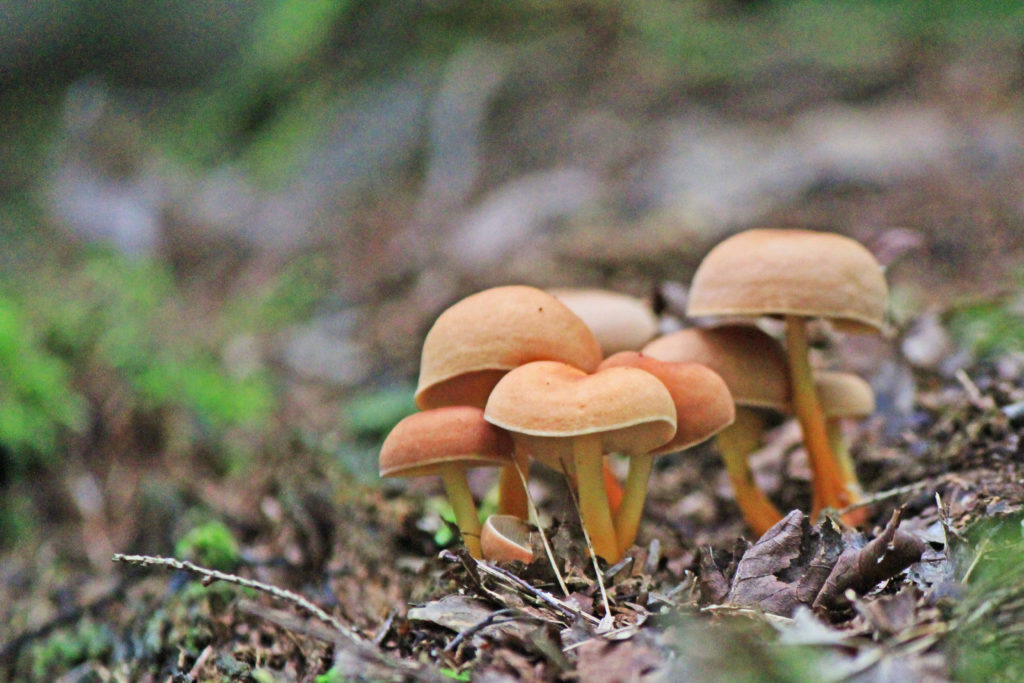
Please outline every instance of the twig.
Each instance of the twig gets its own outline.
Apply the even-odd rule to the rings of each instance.
[[[874,493],[861,499],[854,503],[836,511],[836,515],[841,516],[846,514],[851,511],[864,507],[892,498],[922,490],[933,486],[937,486],[955,479],[955,475],[947,474],[931,480],[925,480],[886,490]]]
[[[445,646],[444,651],[449,652],[454,651],[461,642],[490,626],[513,622],[521,620],[546,622],[541,617],[525,614],[514,608],[505,608],[494,612],[480,621],[459,632],[454,639]]]
[[[581,522],[581,526],[584,538],[592,563],[602,598],[606,620],[611,617],[611,609],[604,583],[603,578],[591,540],[584,521],[577,497],[567,474],[566,475],[569,493],[577,514]],[[563,472],[569,472],[564,461],[562,464]]]
[[[551,567],[553,571],[564,596],[569,597],[569,592],[561,573],[557,566],[551,546],[540,522],[538,511],[529,489],[527,480],[525,474],[519,464],[518,460],[513,457],[513,463],[519,476],[527,498],[529,514],[531,521],[537,528],[542,540],[543,545]]]
[[[158,567],[189,572],[203,576],[202,585],[209,585],[216,581],[223,581],[266,593],[278,599],[294,604],[334,628],[337,632],[356,643],[363,645],[368,643],[354,631],[316,605],[297,593],[268,584],[244,578],[236,575],[202,567],[191,562],[170,558],[140,555],[115,554],[112,559],[117,562],[146,567]]]
[[[478,569],[487,574],[500,579],[529,594],[572,618],[580,617],[594,624],[599,624],[600,620],[595,617],[576,608],[560,600],[546,591],[539,589],[517,576],[501,568],[484,561],[477,561],[476,565]]]

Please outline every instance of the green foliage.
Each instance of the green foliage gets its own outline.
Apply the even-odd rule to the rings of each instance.
[[[206,427],[215,431],[237,426],[250,427],[266,419],[275,405],[269,378],[258,373],[239,378],[229,375],[211,349],[195,338],[197,330],[190,330],[174,306],[175,285],[167,265],[153,260],[132,260],[107,250],[87,251],[80,263],[47,271],[33,271],[33,282],[22,282],[15,286],[27,310],[33,311],[32,324],[50,348],[78,367],[106,368],[126,380],[144,408],[178,407],[189,411]]]
[[[230,530],[221,521],[211,521],[191,529],[175,544],[175,553],[177,557],[194,561],[203,566],[222,571],[230,571],[236,567],[240,559],[240,546]]]
[[[963,598],[958,605],[950,640],[950,661],[955,680],[1024,681],[1024,638],[1019,627],[1024,617],[1024,540],[1021,514],[1007,517],[983,520],[968,531],[966,545],[954,555],[959,573],[958,580],[967,587]]]
[[[999,301],[980,303],[958,309],[950,316],[949,327],[955,339],[961,344],[971,349],[974,354],[983,358],[1007,352],[1024,352],[1024,312]]]
[[[73,388],[68,364],[42,345],[37,331],[32,328],[20,305],[0,292],[0,446],[12,456],[15,473],[34,462],[56,463],[59,438],[64,430],[78,431],[84,428],[86,419],[86,402]]]
[[[315,678],[316,683],[344,683],[348,680],[344,673],[339,668],[332,668],[325,673],[320,675]]]
[[[411,386],[392,386],[357,396],[348,405],[345,412],[346,424],[355,437],[382,440],[400,420],[416,412],[417,409],[413,399],[414,391]]]
[[[113,635],[107,626],[83,619],[73,630],[57,632],[45,640],[33,646],[28,653],[31,679],[39,681],[54,680],[58,674],[86,661],[99,660],[107,656],[113,650]]]
[[[628,5],[627,22],[647,55],[665,68],[677,71],[679,79],[698,83],[748,77],[779,63],[813,65],[843,72],[885,68],[910,44],[928,42],[956,47],[1013,36],[1024,24],[1024,11],[1020,3],[1005,1],[980,4],[930,2],[926,0],[874,0],[853,3],[840,0],[795,0],[757,4],[748,10],[728,9],[706,0],[638,0]]]

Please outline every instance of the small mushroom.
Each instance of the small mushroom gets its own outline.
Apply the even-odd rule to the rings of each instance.
[[[858,375],[840,372],[820,371],[815,373],[815,385],[826,419],[826,425],[829,441],[849,485],[859,487],[854,464],[842,432],[842,419],[863,418],[872,414],[875,410],[875,395],[870,385]],[[866,515],[861,514],[851,519],[848,514],[843,520],[853,524],[861,523]]]
[[[636,350],[655,336],[658,330],[658,320],[650,305],[644,300],[614,291],[589,288],[562,288],[547,290],[583,320],[593,332],[606,356],[625,350]]]
[[[882,268],[868,250],[850,238],[832,233],[797,230],[758,229],[735,234],[712,248],[698,268],[691,285],[687,314],[691,316],[781,316],[785,322],[793,410],[800,423],[813,474],[813,515],[825,507],[842,508],[858,500],[856,489],[849,485],[829,444],[824,415],[815,390],[808,353],[806,321],[821,317],[848,331],[879,330],[883,324],[888,292]]]
[[[522,364],[537,360],[557,360],[590,372],[601,362],[602,354],[599,343],[585,323],[567,307],[551,295],[537,288],[520,285],[512,285],[487,289],[464,298],[441,313],[427,334],[422,349],[420,372],[415,398],[418,408],[425,409],[454,405],[468,405],[483,408],[492,389],[505,373]],[[502,470],[499,482],[499,511],[527,518],[526,494],[516,468],[511,466]],[[528,470],[528,457],[522,452],[514,455],[525,476]]]
[[[484,559],[490,562],[504,562],[519,561],[529,565],[533,560],[533,553],[529,525],[521,519],[513,515],[494,514],[488,517],[483,526],[481,536],[481,546]]]
[[[615,530],[620,552],[625,553],[635,541],[647,492],[649,478],[655,456],[683,450],[712,437],[732,423],[735,417],[734,403],[724,380],[714,371],[699,363],[662,361],[634,351],[625,351],[613,355],[603,361],[598,371],[618,367],[632,367],[641,369],[657,377],[669,391],[675,406],[677,428],[674,437],[668,442],[650,451],[634,453],[629,460],[629,469],[621,506],[614,518]]]
[[[551,361],[538,361],[520,366],[503,377],[492,391],[485,409],[485,419],[511,433],[513,440],[524,447],[542,464],[567,474],[577,487],[582,522],[591,540],[595,553],[610,563],[621,557],[602,474],[603,453],[616,452],[632,455],[648,452],[669,441],[676,432],[675,405],[669,392],[661,381],[645,371],[630,367],[609,368],[590,375],[569,365]]]
[[[481,558],[480,534],[481,526],[476,506],[469,488],[465,471],[470,468],[484,466],[507,466],[511,458],[513,446],[508,434],[495,427],[483,419],[483,412],[480,408],[468,406],[453,406],[438,408],[410,415],[399,422],[388,435],[382,445],[379,460],[380,477],[412,477],[437,475],[441,478],[464,543],[474,558]]]
[[[734,491],[735,500],[751,530],[759,537],[782,518],[782,514],[755,482],[749,465],[748,456],[760,447],[766,410],[789,412],[788,367],[784,350],[774,338],[752,325],[725,325],[708,329],[692,328],[677,331],[653,340],[643,350],[644,355],[665,361],[701,363],[722,376],[736,404],[735,421],[716,435],[717,445]]]

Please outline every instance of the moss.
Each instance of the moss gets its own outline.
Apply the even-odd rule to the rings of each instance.
[[[230,571],[236,567],[240,560],[240,550],[238,542],[228,528],[221,521],[212,521],[193,528],[178,541],[175,547],[176,557],[192,560],[202,566],[223,571]]]

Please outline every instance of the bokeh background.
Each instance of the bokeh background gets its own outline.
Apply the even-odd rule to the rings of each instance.
[[[661,0],[535,2],[260,0],[87,1],[0,0],[0,560],[5,620],[0,640],[28,631],[62,612],[58,589],[108,576],[113,551],[171,554],[182,537],[208,519],[228,519],[242,540],[261,534],[257,492],[299,492],[328,508],[349,482],[375,487],[378,439],[410,407],[420,342],[435,315],[461,296],[494,284],[593,285],[656,299],[671,320],[701,255],[725,234],[760,225],[829,228],[863,240],[889,268],[895,329],[928,335],[922,364],[949,357],[949,344],[979,355],[1024,347],[1019,271],[1024,243],[1024,9],[1017,1]]]

